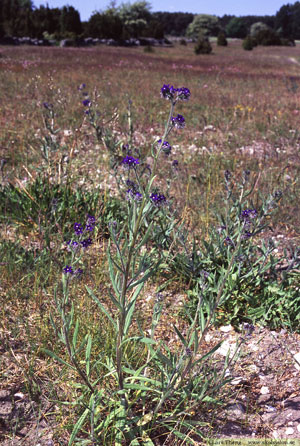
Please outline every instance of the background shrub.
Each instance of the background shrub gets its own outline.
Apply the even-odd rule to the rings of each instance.
[[[244,50],[250,51],[253,50],[254,46],[255,46],[254,41],[254,39],[250,36],[248,35],[243,41],[242,45]]]
[[[197,42],[196,42],[194,50],[197,55],[200,54],[210,54],[212,51],[212,47],[210,43],[209,39],[202,34],[199,34],[199,36]]]
[[[220,46],[227,46],[228,44],[225,33],[222,31],[218,34],[217,41],[217,45]]]

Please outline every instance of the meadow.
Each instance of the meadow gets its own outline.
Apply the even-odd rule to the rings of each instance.
[[[233,390],[225,371],[234,363],[229,354],[221,362],[214,355],[220,344],[205,336],[231,324],[241,336],[253,324],[277,331],[299,334],[299,228],[300,156],[299,152],[300,84],[300,47],[260,47],[244,52],[239,41],[231,41],[228,47],[213,46],[213,54],[195,56],[192,44],[154,49],[109,47],[77,48],[0,47],[0,182],[0,209],[1,388],[8,410],[0,413],[0,438],[4,445],[158,445],[201,444],[218,431],[214,421]],[[189,88],[190,94],[169,91],[167,85]],[[170,118],[184,115],[185,127]]]

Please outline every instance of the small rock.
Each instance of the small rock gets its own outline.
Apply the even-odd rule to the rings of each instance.
[[[295,356],[293,356],[295,361],[295,365],[294,363],[296,369],[300,371],[300,352],[297,353],[293,355]]]
[[[6,390],[0,390],[0,400],[9,400],[10,398],[10,392]]]
[[[257,400],[258,404],[263,404],[267,402],[271,399],[271,394],[268,394],[264,395],[260,395]]]
[[[229,354],[230,359],[231,358],[234,356],[235,350],[236,350],[235,345],[231,344],[227,341],[224,341],[220,347],[216,352],[217,353],[225,357]]]
[[[294,429],[291,427],[290,427],[286,429],[285,434],[288,435],[292,435],[294,433]]]
[[[268,387],[266,386],[262,386],[261,390],[260,388],[260,393],[263,395],[265,395],[269,393],[270,392]]]
[[[228,326],[222,326],[220,327],[220,331],[225,332],[223,333],[227,333],[233,330],[233,327],[230,325],[226,325]]]
[[[228,404],[226,407],[226,411],[230,418],[239,419],[246,413],[246,408],[244,404],[239,402],[235,402],[235,403]]]
[[[233,379],[230,383],[233,385],[238,385],[246,382],[246,381],[243,377],[239,376],[241,377],[237,377]]]
[[[26,397],[25,396],[22,392],[19,392],[14,394],[14,398],[18,400],[22,400]]]
[[[298,432],[300,432],[300,424],[298,424],[297,427]]]

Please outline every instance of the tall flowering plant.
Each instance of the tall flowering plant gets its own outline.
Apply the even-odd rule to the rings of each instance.
[[[139,323],[135,332],[133,328],[136,304],[147,281],[157,272],[163,259],[157,244],[153,243],[156,236],[155,224],[168,209],[168,197],[157,184],[160,157],[169,155],[172,150],[168,138],[174,129],[183,129],[185,125],[184,116],[173,113],[178,101],[188,101],[191,95],[187,87],[176,88],[168,84],[161,87],[161,97],[170,103],[170,108],[162,137],[153,143],[151,150],[152,166],[146,165],[129,145],[124,145],[124,155],[119,164],[122,174],[121,184],[128,206],[128,217],[124,222],[112,221],[109,226],[110,238],[107,255],[111,285],[110,299],[111,304],[109,309],[94,290],[86,286],[88,292],[112,327],[115,351],[111,356],[93,360],[91,355],[93,339],[88,334],[79,348],[77,344],[79,320],[75,321],[73,305],[69,316],[66,311],[70,305],[69,290],[71,280],[79,270],[75,268],[85,243],[90,244],[89,230],[93,228],[95,222],[89,218],[85,226],[75,222],[74,229],[79,239],[69,241],[69,248],[72,254],[71,261],[64,267],[62,284],[63,304],[57,300],[63,323],[60,336],[67,348],[70,358],[70,366],[77,371],[81,379],[81,386],[89,396],[85,408],[72,433],[69,444],[75,440],[79,431],[89,422],[89,434],[92,444],[104,444],[105,437],[118,446],[125,444],[135,445],[142,444],[153,445],[156,434],[168,435],[172,433],[187,444],[192,443],[189,437],[191,431],[201,435],[201,431],[192,417],[193,410],[201,403],[214,401],[214,396],[226,381],[223,374],[208,378],[202,366],[220,344],[202,358],[198,351],[204,334],[212,319],[209,308],[203,307],[200,295],[196,313],[185,335],[174,325],[174,331],[181,345],[174,353],[164,342],[156,340],[156,329],[163,310],[163,295],[158,293],[154,304],[150,326],[145,330]],[[139,362],[128,357],[128,349],[138,349],[143,344],[144,349]],[[171,233],[174,227],[174,220],[171,214],[165,221],[165,233]],[[77,360],[85,347],[85,357]],[[221,296],[224,285],[221,281],[219,295]],[[250,212],[244,218],[251,218]],[[225,271],[224,282],[228,275]],[[239,240],[235,251],[239,249]],[[103,367],[106,372],[103,376]]]

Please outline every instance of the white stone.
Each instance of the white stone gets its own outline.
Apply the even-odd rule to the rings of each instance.
[[[300,424],[298,424],[297,427],[298,432],[300,432]]]
[[[269,393],[269,388],[266,386],[262,386],[261,390],[260,388],[260,392],[263,396],[264,395]]]
[[[220,327],[220,331],[225,332],[223,333],[227,333],[233,330],[233,327],[230,325],[226,325],[228,326],[222,326]]]
[[[235,346],[236,345],[231,344],[227,341],[224,341],[217,351],[215,352],[225,357],[229,354],[230,359],[234,354],[236,349]]]
[[[294,363],[296,369],[300,371],[300,352],[297,353],[293,356],[295,361],[295,365]]]
[[[231,382],[230,380],[230,384],[235,385],[239,385],[240,383],[244,383],[245,381],[246,380],[242,377],[238,377],[234,378]]]
[[[292,435],[294,433],[294,429],[291,427],[290,427],[286,429],[285,434],[288,435]]]

